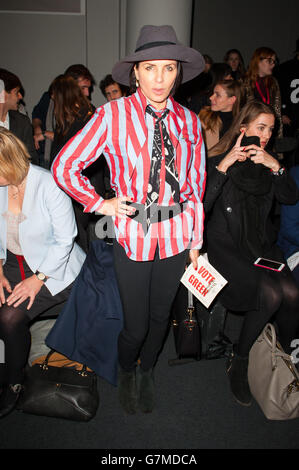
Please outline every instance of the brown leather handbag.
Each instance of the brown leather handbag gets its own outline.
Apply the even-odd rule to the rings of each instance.
[[[299,418],[299,375],[297,370],[292,361],[291,356],[285,353],[276,338],[276,334],[274,326],[268,323],[252,347],[249,355],[248,380],[251,392],[253,396],[269,420],[285,420]]]

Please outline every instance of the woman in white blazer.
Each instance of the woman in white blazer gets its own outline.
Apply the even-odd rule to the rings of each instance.
[[[47,309],[63,302],[67,299],[73,282],[80,270],[85,258],[85,253],[74,241],[77,231],[71,200],[56,184],[50,172],[42,168],[30,164],[30,157],[27,150],[20,140],[4,128],[0,132],[0,339],[4,343],[5,363],[0,363],[0,417],[7,415],[16,405],[23,379],[23,372],[30,346],[29,322]]]

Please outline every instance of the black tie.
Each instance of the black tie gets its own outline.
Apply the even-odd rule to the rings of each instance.
[[[148,226],[150,222],[149,216],[153,214],[151,205],[158,202],[160,187],[160,175],[162,159],[162,142],[160,128],[160,122],[161,124],[162,136],[164,145],[166,177],[165,175],[166,182],[170,185],[173,199],[175,203],[178,203],[180,199],[180,190],[178,177],[175,166],[175,155],[174,148],[163,120],[169,112],[168,108],[159,118],[148,104],[146,111],[156,119],[154,133],[153,146],[150,171],[146,204],[147,220]]]

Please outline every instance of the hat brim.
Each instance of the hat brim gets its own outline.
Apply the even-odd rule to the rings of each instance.
[[[183,69],[183,74],[182,83],[186,82],[194,78],[204,70],[205,66],[205,62],[200,52],[192,48],[182,45],[165,45],[151,48],[139,51],[131,55],[126,57],[114,65],[112,72],[112,77],[117,82],[129,86],[130,84],[130,73],[134,63],[149,60],[175,60],[180,61]]]

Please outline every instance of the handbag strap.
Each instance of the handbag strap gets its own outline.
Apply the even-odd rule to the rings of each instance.
[[[40,364],[40,367],[45,370],[48,368],[48,362],[50,358],[55,352],[55,350],[51,349],[48,353],[46,357],[43,362],[43,363]]]
[[[188,289],[188,308],[193,308],[194,306],[193,300],[193,296],[192,292]]]
[[[44,361],[43,362],[40,366],[44,370],[48,368],[48,362],[50,358],[56,351],[52,349],[48,352],[48,353]],[[84,364],[83,364],[81,369],[78,371],[79,375],[85,376],[88,375],[87,368],[88,367]]]
[[[263,333],[264,340],[266,341],[271,348],[272,364],[272,370],[276,369],[277,365],[277,358],[280,357],[286,360],[287,361],[291,361],[291,359],[290,355],[289,355],[283,351],[283,349],[278,347],[277,342],[277,338],[275,329],[273,325],[269,323],[265,326]]]

